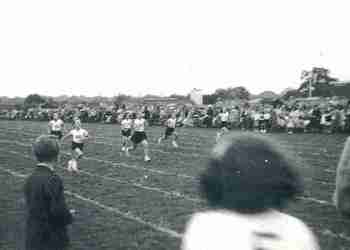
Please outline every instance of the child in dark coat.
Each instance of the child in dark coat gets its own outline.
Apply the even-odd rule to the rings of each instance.
[[[72,224],[72,215],[68,209],[65,202],[63,184],[61,179],[54,171],[54,165],[57,161],[59,151],[59,147],[55,137],[46,135],[38,137],[33,145],[33,149],[35,156],[39,162],[34,171],[26,181],[24,188],[25,196],[27,207],[26,234],[26,250],[63,250],[67,248],[69,241],[67,230],[67,225]]]

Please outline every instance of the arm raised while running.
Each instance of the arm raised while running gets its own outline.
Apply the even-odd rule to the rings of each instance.
[[[72,131],[69,132],[65,135],[62,137],[62,141],[63,141],[70,136],[73,136],[71,132]]]

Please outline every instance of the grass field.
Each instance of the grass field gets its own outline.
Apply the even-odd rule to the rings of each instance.
[[[81,173],[76,177],[65,171],[70,146],[68,142],[63,145],[61,160],[63,165],[58,167],[57,171],[63,178],[68,206],[77,210],[74,224],[69,228],[71,239],[71,249],[97,249],[101,250],[114,249],[179,249],[182,234],[187,220],[193,212],[206,209],[206,204],[200,198],[197,191],[198,183],[197,176],[205,166],[214,141],[216,130],[206,129],[184,128],[178,129],[180,137],[179,148],[174,150],[166,140],[160,147],[155,141],[164,129],[157,127],[148,128],[152,160],[149,164],[143,162],[142,148],[132,153],[132,157],[127,157],[120,153],[120,128],[116,125],[84,124],[92,138],[85,148],[85,159],[80,162]],[[330,202],[334,186],[336,165],[346,137],[345,135],[296,134],[292,135],[282,134],[267,135],[280,140],[281,147],[291,150],[300,161],[300,171],[304,179],[306,190],[296,203],[291,203],[287,212],[305,221],[316,233],[322,248],[327,250],[350,249],[350,220],[339,216]],[[25,208],[22,189],[26,175],[31,173],[35,164],[30,147],[33,138],[47,131],[47,123],[14,121],[0,121],[0,250],[23,249]]]

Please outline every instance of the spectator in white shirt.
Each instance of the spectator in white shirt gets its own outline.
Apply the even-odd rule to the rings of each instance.
[[[287,201],[292,199],[302,191],[299,175],[295,172],[293,162],[285,153],[280,151],[275,142],[262,136],[247,134],[225,136],[215,147],[208,167],[200,178],[200,190],[212,209],[194,214],[186,227],[182,243],[182,250],[224,250],[229,249],[252,250],[264,249],[273,250],[318,250],[319,246],[313,233],[301,220],[280,211],[286,205]]]

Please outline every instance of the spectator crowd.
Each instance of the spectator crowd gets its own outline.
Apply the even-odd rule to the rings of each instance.
[[[72,122],[74,117],[78,117],[84,122],[117,123],[118,125],[126,114],[132,114],[135,116],[138,111],[142,110],[146,119],[150,125],[161,125],[172,113],[176,114],[178,126],[214,128],[219,126],[221,122],[220,117],[220,113],[228,113],[228,119],[227,124],[230,129],[237,129],[259,131],[264,133],[271,132],[285,131],[289,133],[302,132],[322,132],[329,133],[350,132],[350,101],[334,102],[328,100],[324,100],[316,103],[301,101],[296,101],[292,103],[283,102],[264,104],[260,103],[229,106],[224,107],[220,105],[196,106],[168,106],[164,105],[152,106],[130,106],[122,105],[111,108],[91,107],[87,105],[78,105],[75,107],[63,107],[56,109],[33,108],[26,110],[0,110],[0,118],[11,120],[23,120],[46,121],[50,120],[54,113],[58,113],[61,118],[67,122]]]

